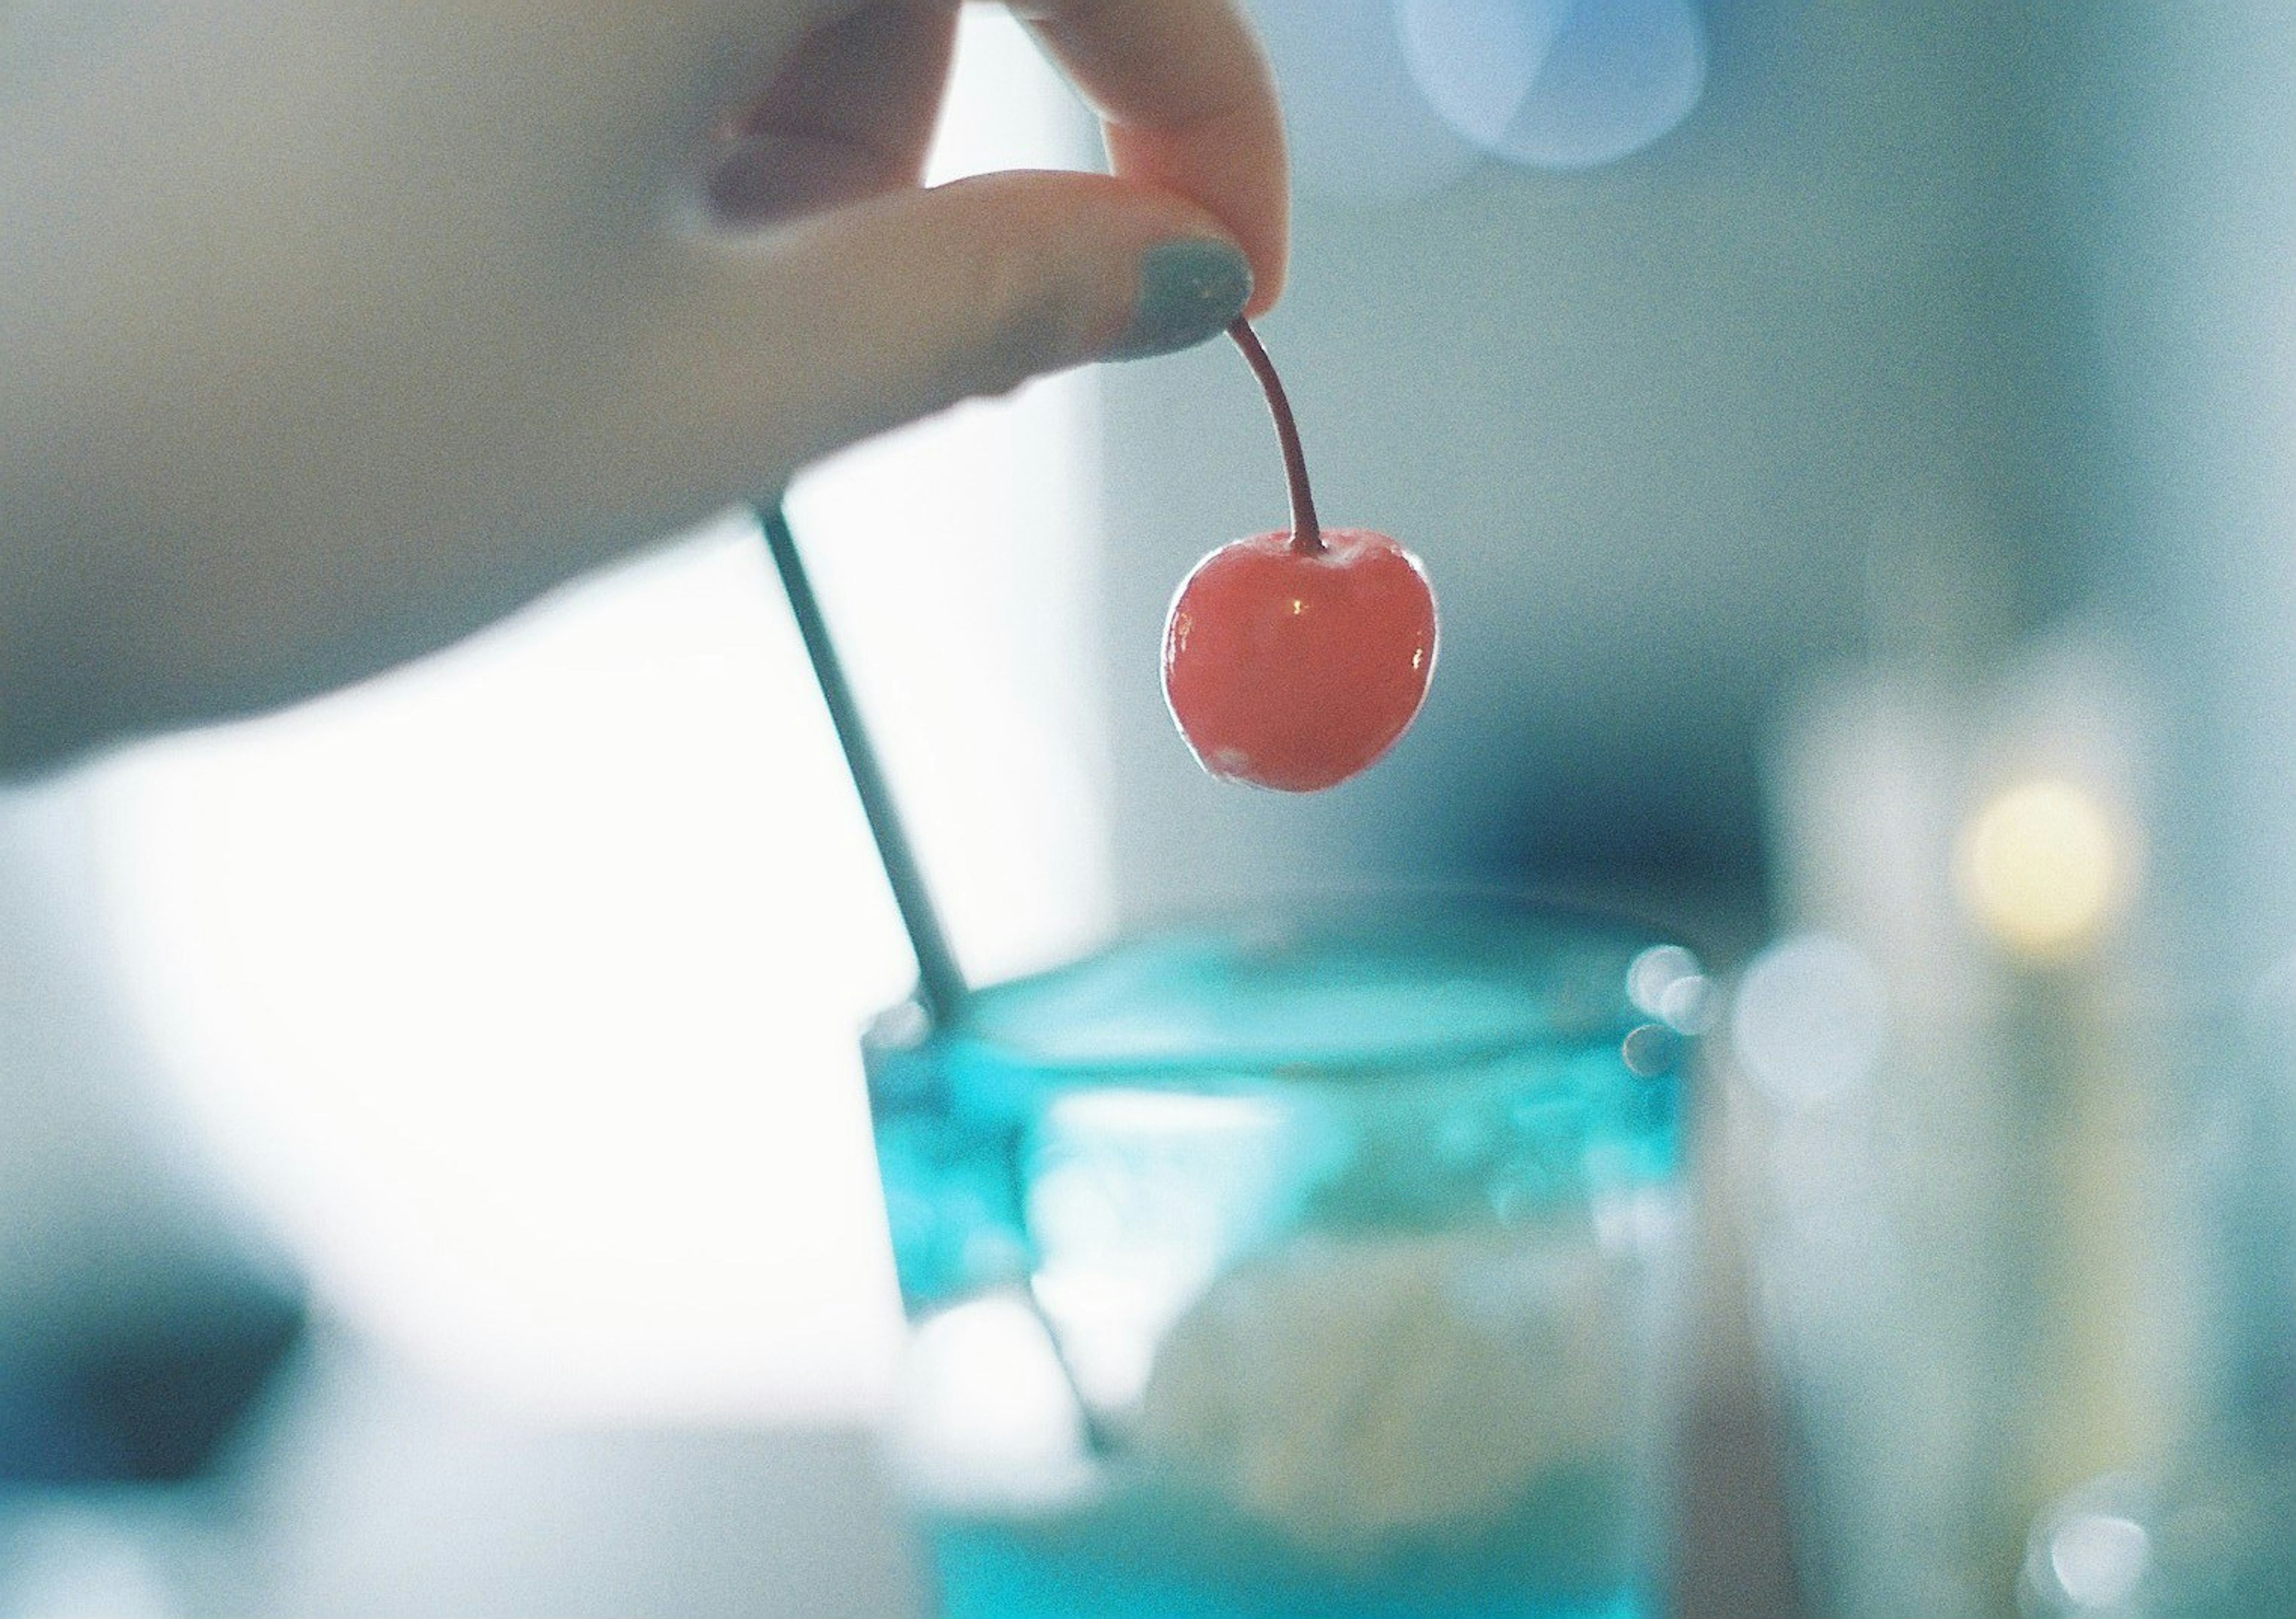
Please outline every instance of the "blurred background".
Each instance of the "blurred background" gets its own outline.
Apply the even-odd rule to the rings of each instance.
[[[2296,17],[2261,4],[1839,5],[1790,0],[1255,0],[1297,138],[1296,278],[1264,333],[1292,388],[1326,515],[1391,531],[1427,558],[1446,609],[1442,671],[1417,729],[1370,775],[1312,800],[1237,792],[1199,773],[1162,711],[1154,652],[1169,590],[1203,550],[1282,521],[1282,477],[1257,389],[1225,348],[1053,380],[860,448],[801,480],[790,509],[967,971],[985,978],[1052,962],[1137,914],[1316,875],[1472,877],[1631,904],[1690,929],[1733,988],[1708,1051],[1680,1606],[1732,1615],[2296,1614]],[[907,1613],[916,1582],[869,1456],[899,1333],[854,1038],[913,971],[832,740],[754,532],[731,518],[424,665],[282,716],[139,748],[0,799],[0,1615]],[[936,172],[1091,161],[1088,122],[1005,18],[971,13]]]

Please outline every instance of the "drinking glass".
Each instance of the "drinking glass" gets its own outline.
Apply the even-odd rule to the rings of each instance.
[[[1681,1235],[1685,1067],[1710,992],[1690,953],[1637,925],[1516,903],[1418,895],[1143,933],[1064,968],[976,992],[937,1029],[913,1006],[881,1017],[864,1040],[874,1130],[911,1345],[890,1450],[926,1540],[945,1619],[1636,1619],[1664,1601],[1666,1465]]]

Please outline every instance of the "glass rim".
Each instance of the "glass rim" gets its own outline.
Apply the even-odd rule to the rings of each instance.
[[[1225,901],[1189,901],[1138,915],[1105,939],[1052,966],[983,986],[958,1017],[937,1029],[913,1019],[906,1037],[883,1043],[932,1048],[940,1058],[1025,1074],[1040,1083],[1085,1084],[1111,1080],[1161,1087],[1236,1089],[1282,1082],[1376,1078],[1429,1070],[1463,1071],[1513,1056],[1589,1048],[1640,1036],[1655,1058],[1652,1075],[1674,1067],[1699,1030],[1638,1002],[1630,987],[1634,964],[1659,950],[1672,951],[1704,983],[1699,953],[1682,931],[1631,911],[1517,885],[1389,879],[1288,885]],[[1408,1037],[1347,1043],[1287,1040],[1279,1048],[1230,1035],[1186,1050],[1121,1049],[1081,1054],[1042,1047],[976,1021],[981,1011],[1054,986],[1086,969],[1193,944],[1309,961],[1318,946],[1378,945],[1383,929],[1401,961],[1400,941],[1447,943],[1459,948],[1449,980],[1500,985],[1505,961],[1528,969],[1534,959],[1562,973],[1567,952],[1582,946],[1612,951],[1616,974],[1581,980],[1580,992],[1558,1016],[1554,993],[1560,980],[1524,977],[1522,1010],[1508,1018]]]

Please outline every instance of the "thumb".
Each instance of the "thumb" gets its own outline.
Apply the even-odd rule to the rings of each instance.
[[[1060,172],[1009,172],[884,195],[748,238],[689,237],[674,241],[660,293],[644,289],[628,384],[616,389],[615,448],[657,464],[629,470],[730,500],[776,487],[806,461],[971,397],[1004,393],[1031,377],[1094,360],[1169,353],[1217,334],[1244,308],[1253,284],[1247,261],[1212,217],[1178,197],[1110,176]]]

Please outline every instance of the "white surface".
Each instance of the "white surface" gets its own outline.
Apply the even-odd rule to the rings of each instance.
[[[922,1606],[906,1542],[865,1438],[841,1427],[541,1428],[492,1412],[398,1367],[329,1338],[288,1382],[233,1476],[217,1485],[19,1494],[0,1501],[0,1619],[190,1619],[191,1615],[522,1619],[540,1613],[602,1619],[909,1619]]]

